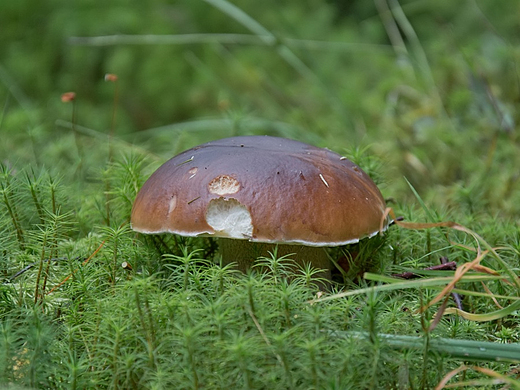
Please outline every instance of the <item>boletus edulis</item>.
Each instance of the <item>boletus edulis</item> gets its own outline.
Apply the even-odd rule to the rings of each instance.
[[[146,234],[171,233],[186,236],[209,236],[218,238],[224,265],[236,261],[240,270],[246,270],[258,256],[265,255],[277,245],[278,256],[293,253],[292,259],[299,263],[311,262],[314,267],[326,270],[322,276],[330,278],[331,264],[324,248],[354,243],[379,233],[386,206],[380,191],[370,177],[355,164],[337,153],[293,140],[268,136],[240,136],[213,141],[194,147],[172,158],[151,175],[139,192],[133,206],[131,221],[133,230]],[[388,225],[388,220],[384,220],[383,231]]]

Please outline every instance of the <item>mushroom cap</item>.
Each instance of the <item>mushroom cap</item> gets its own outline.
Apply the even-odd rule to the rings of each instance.
[[[186,236],[207,236],[239,238],[257,242],[301,244],[311,246],[335,246],[354,243],[365,237],[370,237],[378,233],[386,206],[383,197],[374,182],[354,163],[334,152],[289,139],[266,136],[240,136],[213,141],[192,148],[174,157],[161,166],[145,183],[139,192],[133,206],[131,220],[132,228],[139,232],[151,234],[168,232]],[[386,229],[389,223],[387,218],[382,226]]]

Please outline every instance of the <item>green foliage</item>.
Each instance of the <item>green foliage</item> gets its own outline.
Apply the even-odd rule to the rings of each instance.
[[[158,0],[98,3],[87,0],[46,2],[27,0],[0,2],[0,354],[0,388],[166,388],[260,388],[287,389],[432,388],[444,379],[491,386],[489,378],[519,387],[508,363],[497,362],[489,352],[509,358],[519,340],[517,276],[520,256],[520,218],[518,110],[519,4],[517,0],[452,2],[377,0],[373,2],[324,0],[296,1]],[[289,256],[279,257],[276,252],[259,259],[246,276],[220,264],[216,243],[206,238],[184,238],[167,235],[144,237],[133,232],[129,225],[132,202],[145,180],[162,162],[186,148],[223,136],[261,134],[289,137],[336,150],[359,164],[378,184],[392,209],[406,221],[457,221],[486,239],[478,241],[482,251],[496,249],[482,258],[481,265],[498,272],[498,276],[469,272],[455,286],[473,320],[452,314],[436,317],[439,311],[455,312],[452,300],[421,310],[455,277],[453,272],[420,270],[438,264],[442,255],[460,265],[475,260],[475,235],[445,229],[407,230],[393,225],[384,236],[328,252],[338,269],[325,295],[343,294],[342,298],[316,301],[326,283],[312,266],[296,267]],[[396,282],[390,275],[411,270],[424,278]],[[68,90],[77,93],[73,103],[62,103],[59,96]],[[106,72],[118,75],[117,87],[102,80]],[[477,366],[460,366],[467,357],[475,358]]]

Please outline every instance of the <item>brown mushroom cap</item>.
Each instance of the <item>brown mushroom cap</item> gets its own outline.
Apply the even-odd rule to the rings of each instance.
[[[334,152],[292,140],[267,136],[241,136],[209,142],[190,149],[174,157],[161,166],[145,183],[137,196],[133,206],[131,221],[134,230],[150,234],[168,232],[186,236],[207,236],[239,238],[257,242],[302,244],[310,246],[335,246],[353,243],[378,233],[385,209],[385,202],[375,183],[354,163]]]

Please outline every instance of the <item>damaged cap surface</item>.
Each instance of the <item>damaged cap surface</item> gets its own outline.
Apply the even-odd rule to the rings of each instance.
[[[213,141],[188,150],[172,158],[158,169],[143,186],[134,203],[131,220],[133,229],[145,233],[158,233],[167,232],[190,236],[206,235],[247,239],[252,241],[280,243],[298,243],[314,246],[331,246],[353,243],[377,233],[386,207],[382,195],[371,179],[354,163],[334,152],[289,139],[265,136],[242,136]]]

